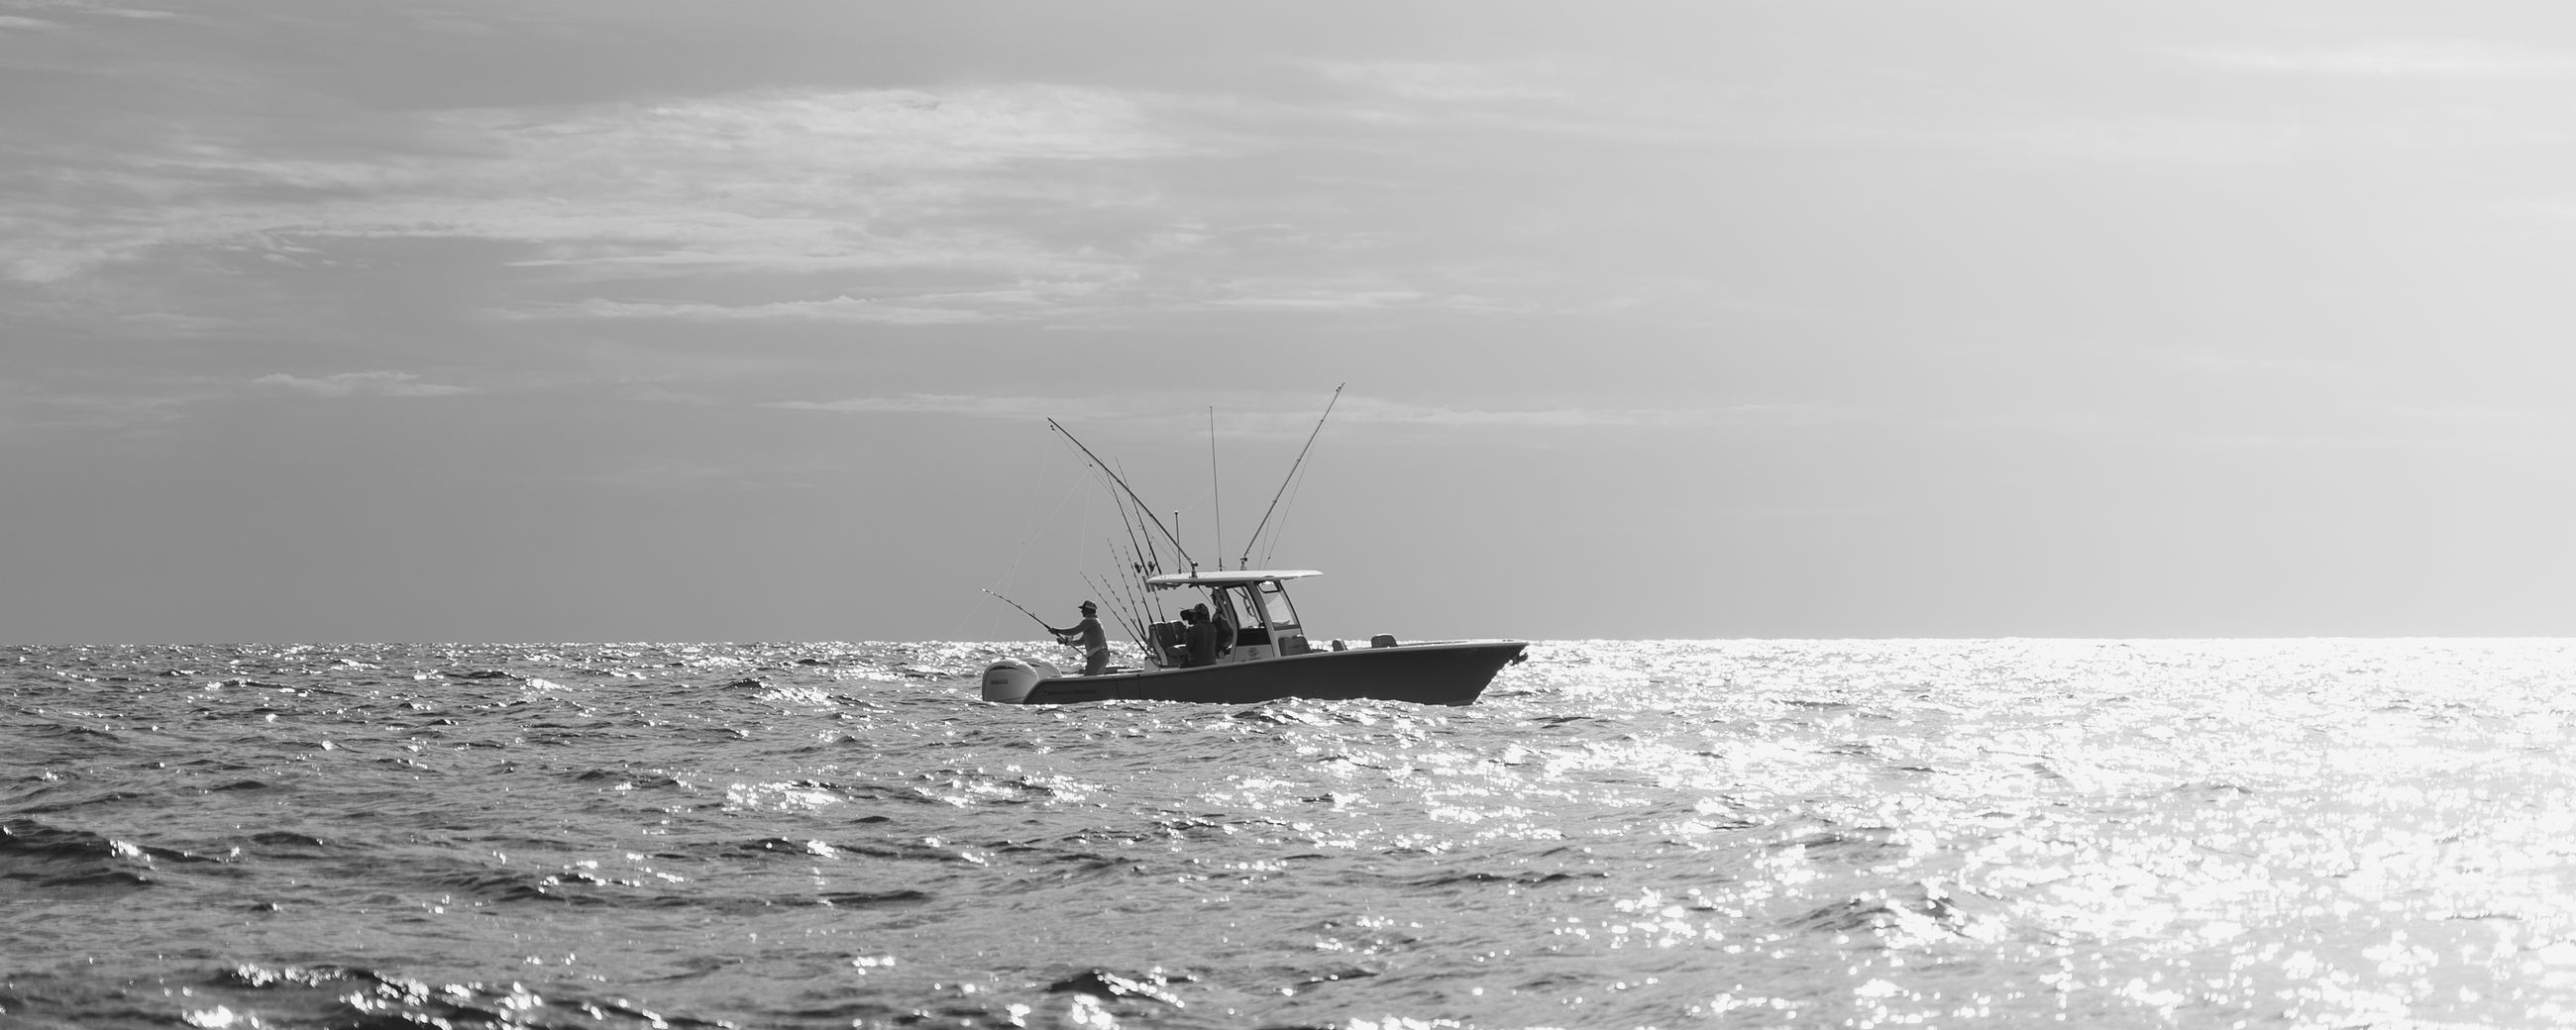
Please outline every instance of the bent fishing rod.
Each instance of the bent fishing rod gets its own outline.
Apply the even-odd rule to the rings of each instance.
[[[1014,601],[987,588],[982,591],[986,594],[992,596],[1021,611],[1051,633],[1056,629],[1032,611]]]
[[[1048,425],[1084,454],[1098,470],[1123,492],[1129,500],[1133,501],[1139,513],[1154,526],[1175,549],[1182,562],[1195,566],[1177,536],[1171,532],[1122,478],[1085,445],[1054,419],[1048,418]]]

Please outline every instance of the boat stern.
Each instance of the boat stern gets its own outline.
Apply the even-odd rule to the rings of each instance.
[[[1054,668],[1042,662],[1034,663],[1013,658],[1006,658],[992,664],[984,671],[981,684],[981,698],[989,702],[1023,704],[1040,681],[1058,673]]]

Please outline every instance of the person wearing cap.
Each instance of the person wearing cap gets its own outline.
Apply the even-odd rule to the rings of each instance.
[[[1096,617],[1097,606],[1094,602],[1084,601],[1078,606],[1082,617],[1075,627],[1060,629],[1048,625],[1044,626],[1062,643],[1079,647],[1085,652],[1086,662],[1082,675],[1097,675],[1107,670],[1109,651],[1105,631]]]

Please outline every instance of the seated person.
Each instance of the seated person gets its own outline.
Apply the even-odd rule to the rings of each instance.
[[[1231,650],[1237,642],[1235,628],[1225,619],[1221,606],[1216,613],[1209,613],[1207,605],[1203,604],[1196,607],[1208,618],[1213,630],[1213,634],[1218,642],[1217,648],[1220,654]]]
[[[1211,620],[1204,605],[1182,611],[1185,627],[1185,668],[1214,664],[1222,650],[1218,634],[1220,623]]]

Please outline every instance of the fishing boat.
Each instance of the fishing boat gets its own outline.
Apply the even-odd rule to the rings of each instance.
[[[1205,591],[1208,613],[1226,639],[1212,656],[1190,654],[1184,619],[1149,623],[1142,645],[1147,666],[1119,668],[1092,675],[1066,675],[1042,660],[1005,659],[989,665],[982,678],[982,699],[1003,703],[1056,704],[1110,700],[1153,700],[1248,704],[1287,698],[1371,699],[1442,705],[1471,705],[1503,667],[1526,660],[1526,641],[1476,640],[1400,643],[1392,635],[1378,634],[1361,647],[1334,640],[1322,647],[1310,643],[1286,589],[1287,581],[1321,574],[1313,570],[1235,571],[1154,575],[1142,580],[1147,591]]]
[[[1090,674],[1067,674],[1041,659],[1007,658],[989,665],[981,680],[982,699],[992,703],[1057,704],[1110,700],[1151,700],[1246,704],[1289,698],[1372,699],[1439,705],[1471,705],[1503,667],[1526,660],[1526,641],[1466,640],[1404,643],[1380,633],[1361,644],[1334,639],[1320,646],[1311,642],[1288,593],[1288,582],[1321,574],[1313,570],[1249,569],[1250,555],[1324,424],[1320,418],[1233,570],[1203,571],[1191,560],[1178,535],[1153,514],[1120,474],[1051,418],[1048,424],[1080,453],[1089,467],[1113,488],[1130,547],[1112,555],[1137,576],[1121,590],[1100,590],[1143,655],[1143,666],[1096,666]],[[994,594],[1060,636],[1064,634],[1016,602]],[[1165,549],[1185,572],[1164,572]],[[1215,461],[1211,410],[1211,466]]]

